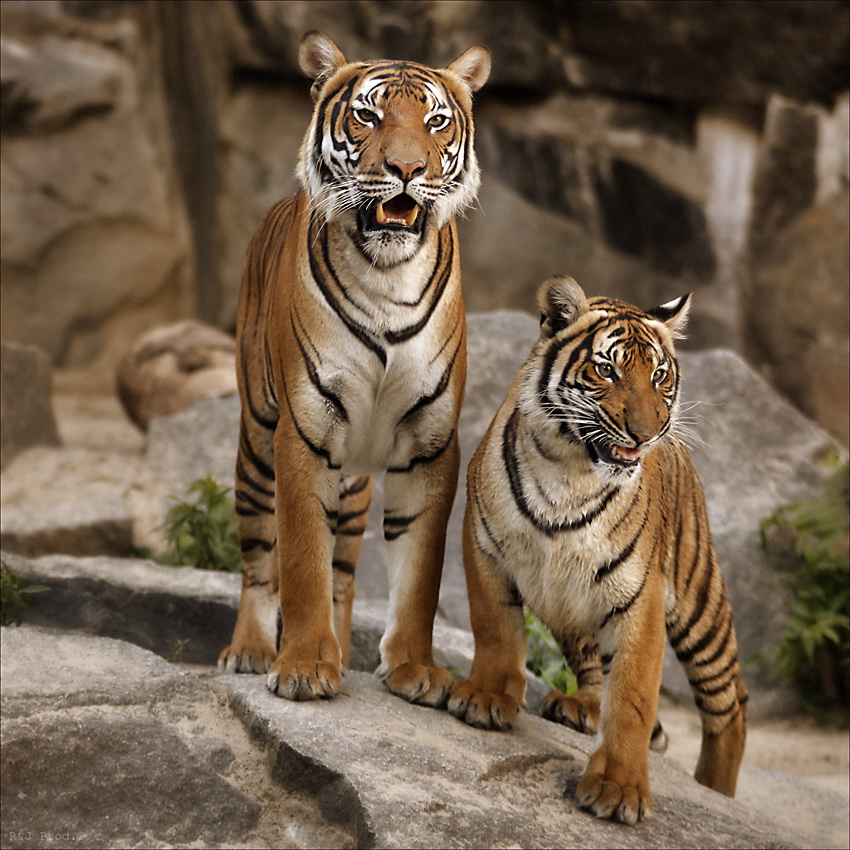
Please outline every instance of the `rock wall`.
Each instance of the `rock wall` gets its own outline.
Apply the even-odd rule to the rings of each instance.
[[[512,307],[529,310],[539,281],[555,271],[571,272],[591,293],[612,294],[649,307],[689,290],[697,293],[691,332],[693,347],[728,346],[743,354],[790,398],[846,444],[848,437],[848,120],[848,2],[844,0],[710,0],[463,2],[262,2],[73,0],[36,2],[2,3],[3,337],[44,346],[58,365],[113,365],[129,338],[156,323],[191,316],[226,327],[232,326],[245,246],[264,209],[295,188],[293,169],[312,104],[295,59],[299,37],[311,27],[327,30],[350,58],[393,56],[444,65],[472,43],[486,43],[494,53],[494,76],[477,98],[478,149],[485,177],[478,206],[461,224],[467,306],[472,310]]]

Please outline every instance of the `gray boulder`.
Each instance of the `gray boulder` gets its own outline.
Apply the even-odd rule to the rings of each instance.
[[[747,802],[732,801],[700,786],[678,766],[654,753],[649,755],[656,814],[645,824],[632,830],[577,811],[572,794],[594,741],[525,713],[513,733],[497,734],[469,728],[444,712],[411,705],[391,695],[368,673],[348,672],[340,695],[332,701],[294,703],[272,697],[258,676],[210,676],[206,670],[186,671],[123,641],[25,627],[2,629],[2,846],[323,847],[739,847],[743,848],[840,847],[847,826],[842,801],[834,794],[811,792],[800,782],[762,772],[759,781],[795,800],[799,829]],[[831,817],[817,821],[832,806]]]
[[[81,556],[96,555],[129,555],[133,547],[133,512],[129,501],[130,491],[142,467],[138,458],[115,452],[84,449],[64,449],[48,447],[34,447],[20,453],[3,471],[0,498],[0,544],[4,549],[33,557],[58,552]]]
[[[27,627],[2,629],[2,847],[264,847],[291,846],[350,847],[346,837],[327,825],[316,805],[303,797],[288,794],[268,779],[263,755],[201,679],[132,644],[96,637],[63,634]]]

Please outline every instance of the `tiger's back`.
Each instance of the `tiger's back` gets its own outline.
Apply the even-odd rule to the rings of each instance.
[[[553,691],[540,708],[544,716],[590,734],[602,728],[603,740],[579,784],[578,801],[598,815],[635,823],[651,810],[646,748],[662,734],[655,718],[663,662],[665,630],[689,677],[703,722],[703,747],[696,774],[699,781],[732,796],[744,744],[746,694],[740,676],[731,611],[713,547],[701,487],[687,449],[674,433],[678,417],[679,371],[671,340],[687,314],[687,297],[646,313],[623,303],[600,298],[588,299],[571,278],[554,278],[544,284],[537,299],[543,316],[541,338],[515,381],[468,468],[464,552],[476,654],[469,678],[456,686],[448,709],[475,726],[503,729],[511,724],[523,699],[525,649],[522,608],[524,602],[552,631],[577,677],[579,689],[571,698]]]

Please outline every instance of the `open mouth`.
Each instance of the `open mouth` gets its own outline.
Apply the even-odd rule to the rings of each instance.
[[[383,202],[374,202],[361,209],[358,214],[361,231],[388,230],[408,231],[420,234],[424,225],[425,215],[421,207],[409,196],[403,193]]]
[[[592,462],[596,463],[600,461],[625,467],[632,467],[638,465],[641,455],[640,447],[631,448],[586,440],[585,447]]]

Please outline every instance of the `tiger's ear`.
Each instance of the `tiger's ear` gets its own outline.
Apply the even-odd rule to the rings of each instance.
[[[541,314],[541,334],[546,337],[553,336],[576,321],[588,309],[585,293],[572,277],[564,275],[548,278],[539,288],[536,299],[537,306]]]
[[[314,81],[311,91],[312,99],[317,100],[322,87],[327,80],[341,67],[348,62],[330,37],[319,31],[313,30],[306,33],[302,38],[300,45],[298,58],[300,67],[306,76]]]
[[[470,48],[448,66],[447,70],[451,71],[459,77],[469,88],[473,92],[478,91],[486,83],[491,71],[491,54],[488,48],[480,45]]]
[[[646,311],[649,315],[663,323],[669,330],[674,338],[679,339],[683,338],[689,315],[692,293],[685,295]]]

